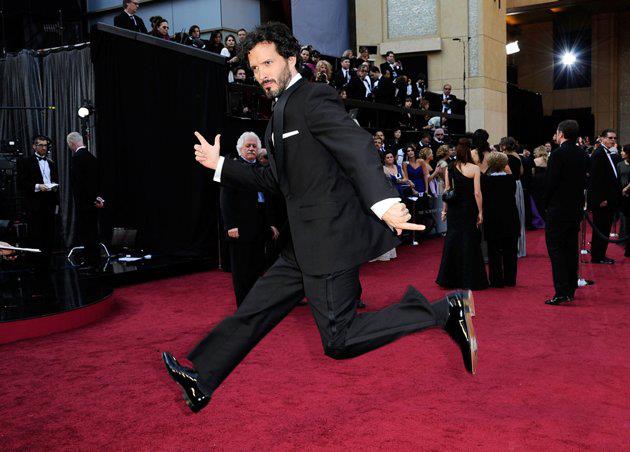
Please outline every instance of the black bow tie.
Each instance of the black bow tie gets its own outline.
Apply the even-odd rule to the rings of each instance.
[[[39,160],[37,161],[45,161],[47,160],[46,157],[41,157],[37,156],[35,157]]]

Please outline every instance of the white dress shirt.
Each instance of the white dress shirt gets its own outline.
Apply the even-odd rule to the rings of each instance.
[[[382,217],[387,211],[390,207],[402,200],[399,198],[388,198],[380,201],[371,206],[371,209],[376,216],[380,219],[382,219]],[[216,182],[221,183],[221,176],[222,168],[226,157],[220,156],[217,165],[213,179]],[[298,72],[291,80],[286,89],[287,89],[297,82],[298,80],[302,78]],[[272,140],[273,142],[273,135]]]
[[[51,184],[51,178],[50,167],[47,159],[41,159],[37,155],[39,168],[42,175],[43,184]],[[39,184],[35,184],[35,192],[40,192]]]
[[[609,149],[602,145],[602,146],[604,149],[606,155],[612,167],[616,178],[618,178],[618,176],[615,164],[614,163],[611,158]]]

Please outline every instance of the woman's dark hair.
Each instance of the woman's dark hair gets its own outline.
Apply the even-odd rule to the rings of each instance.
[[[627,145],[623,145],[622,150],[624,152],[628,155],[630,155],[630,144],[625,144]]]
[[[219,31],[212,31],[210,37],[210,44],[214,44],[214,41],[217,36],[220,36],[222,39],[222,33]]]
[[[296,57],[296,65],[298,65],[300,59],[297,57],[300,52],[300,46],[298,41],[292,34],[288,27],[282,23],[274,22],[270,22],[259,26],[254,30],[248,34],[242,48],[242,57],[247,58],[248,54],[257,44],[264,43],[274,43],[276,46],[276,50],[283,58]]]
[[[234,41],[236,47],[237,41],[236,37],[232,34],[230,34],[226,36],[224,43],[226,44],[228,39],[231,37]]]
[[[197,25],[192,25],[189,29],[188,35],[192,35],[195,30],[198,29],[200,30],[200,27]]]
[[[489,135],[487,131],[483,129],[477,129],[472,136],[472,148],[477,150],[479,161],[481,164],[484,160],[484,152],[489,152],[491,151],[489,143],[488,144]]]
[[[517,145],[516,140],[512,137],[505,137],[500,140],[500,145],[501,147],[505,147],[507,152],[512,152],[516,151],[517,147]]]
[[[395,157],[394,152],[390,150],[389,150],[385,152],[383,156],[385,160],[390,153],[395,159]]]
[[[457,162],[463,165],[467,163],[472,162],[471,147],[471,143],[469,139],[465,138],[460,138],[457,144],[455,149]]]

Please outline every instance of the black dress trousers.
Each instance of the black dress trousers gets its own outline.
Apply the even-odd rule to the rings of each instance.
[[[573,297],[577,288],[578,272],[579,246],[578,242],[579,228],[579,222],[563,221],[549,214],[546,221],[546,227],[545,234],[547,247],[552,267],[552,273],[555,291],[555,296],[566,296]]]
[[[492,238],[488,237],[487,241],[488,249],[489,278],[491,287],[515,286],[517,277],[517,268],[518,236],[506,237]]]
[[[607,238],[610,234],[614,216],[614,210],[607,206],[608,207],[596,207],[592,209],[593,219],[593,223],[598,230]],[[594,260],[601,260],[605,258],[606,252],[608,245],[608,241],[601,238],[593,229],[591,240],[591,258]]]
[[[269,332],[306,296],[320,334],[325,354],[335,359],[343,359],[357,356],[386,344],[404,335],[427,328],[444,325],[448,315],[448,303],[444,300],[431,305],[416,289],[410,288],[401,301],[377,312],[356,313],[356,305],[360,292],[359,271],[357,267],[327,275],[317,276],[303,275],[296,260],[293,249],[290,243],[275,263],[256,283],[234,315],[224,319],[187,355],[199,373],[203,390],[210,395],[259,341]]]

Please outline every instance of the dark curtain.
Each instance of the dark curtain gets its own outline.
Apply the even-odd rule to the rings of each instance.
[[[180,50],[177,44],[151,42],[137,40],[130,36],[95,30],[92,34],[92,56],[94,64],[96,87],[96,121],[103,196],[107,202],[112,226],[138,228],[137,245],[154,254],[217,256],[217,185],[211,182],[212,173],[194,161],[194,131],[198,130],[210,141],[221,130],[226,106],[226,71],[224,63],[213,63],[189,50]]]
[[[538,93],[533,92],[519,88],[511,84],[507,84],[508,92],[508,135],[514,137],[522,144],[537,146],[552,137],[545,137],[544,130],[542,96]]]
[[[66,50],[50,53],[43,56],[41,60],[43,72],[43,85],[44,101],[46,105],[54,105],[56,108],[53,114],[47,114],[45,129],[53,140],[55,150],[54,155],[59,170],[60,196],[60,221],[64,240],[66,245],[71,245],[74,229],[72,195],[70,189],[70,170],[71,152],[67,146],[66,139],[67,135],[73,131],[81,132],[80,120],[78,114],[78,109],[85,100],[94,100],[94,77],[89,48],[85,47],[78,49]],[[94,137],[95,129],[91,127],[91,134],[86,144],[91,152],[96,155],[96,150]]]

